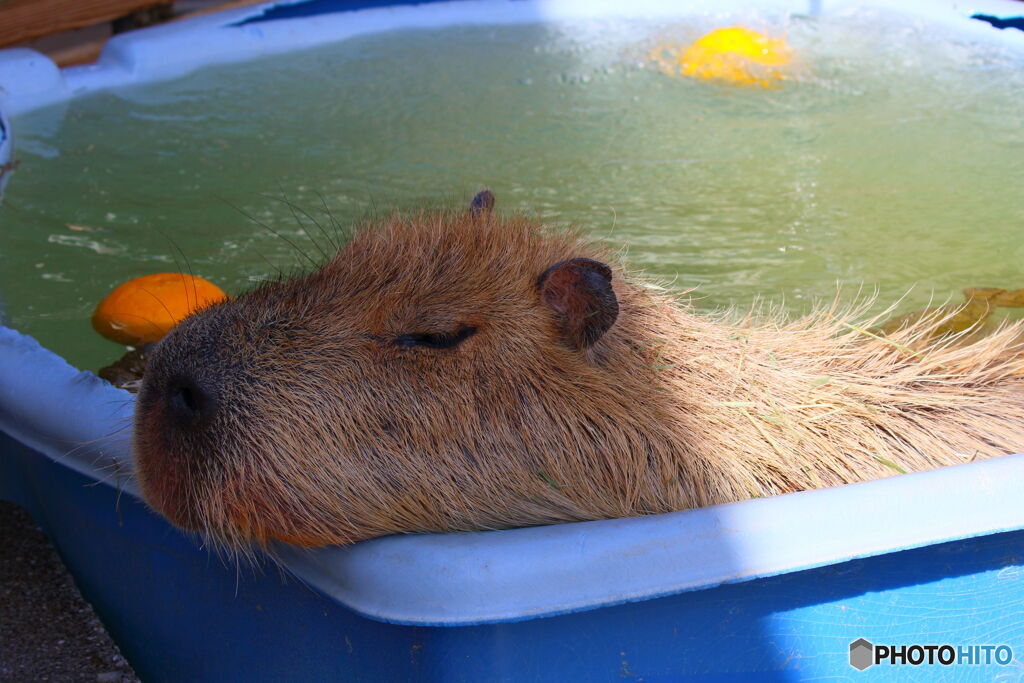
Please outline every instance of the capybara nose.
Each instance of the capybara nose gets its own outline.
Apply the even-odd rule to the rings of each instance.
[[[181,426],[191,427],[212,417],[216,413],[217,405],[214,394],[210,389],[204,387],[191,378],[178,378],[168,383],[167,398],[168,410],[173,419]]]

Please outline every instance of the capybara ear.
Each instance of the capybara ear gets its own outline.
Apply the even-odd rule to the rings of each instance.
[[[537,287],[542,301],[555,312],[559,326],[567,342],[577,350],[591,346],[614,324],[619,312],[618,302],[611,284],[612,272],[608,266],[600,262],[585,258],[576,258],[557,263],[546,270],[539,278]]]
[[[471,201],[469,207],[469,213],[474,217],[486,217],[490,215],[495,205],[495,195],[488,189],[484,189],[477,193]]]

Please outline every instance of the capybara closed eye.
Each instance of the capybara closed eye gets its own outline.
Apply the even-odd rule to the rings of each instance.
[[[1019,325],[964,346],[943,345],[915,352],[922,332],[910,324],[893,341],[868,332],[831,310],[790,322],[772,317],[753,322],[697,313],[621,267],[604,248],[522,216],[499,216],[489,193],[476,196],[468,211],[400,214],[361,227],[329,262],[303,278],[269,283],[187,317],[152,350],[136,408],[135,445],[139,482],[147,502],[172,521],[229,545],[280,540],[306,545],[343,544],[390,533],[487,529],[649,514],[863,480],[1024,450],[1024,359],[1015,343]]]

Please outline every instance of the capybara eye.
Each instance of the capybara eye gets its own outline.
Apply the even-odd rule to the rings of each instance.
[[[396,338],[395,343],[401,348],[410,348],[419,346],[438,349],[453,348],[477,332],[475,327],[464,327],[453,333],[419,333],[405,334]]]

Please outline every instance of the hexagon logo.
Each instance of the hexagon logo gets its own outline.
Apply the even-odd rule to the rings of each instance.
[[[849,656],[849,662],[851,666],[860,671],[865,670],[873,664],[873,652],[874,646],[870,642],[863,638],[860,638],[850,643]]]

